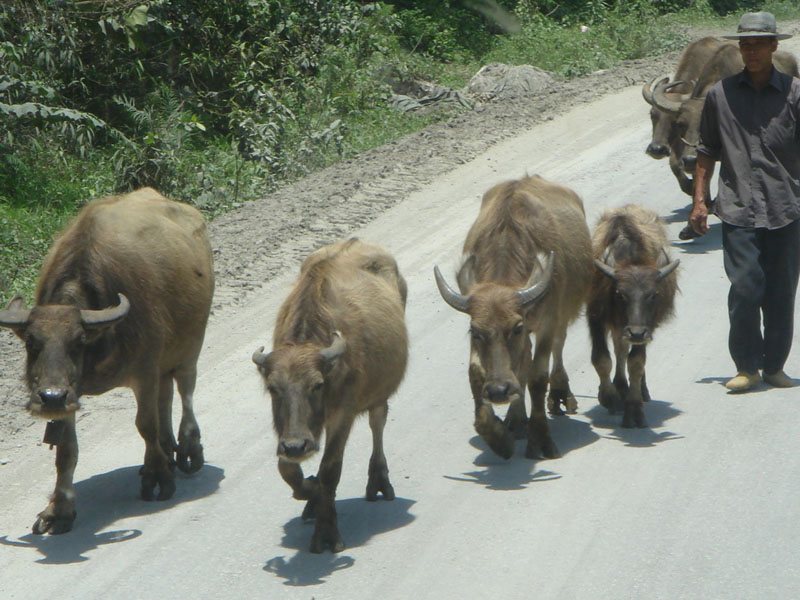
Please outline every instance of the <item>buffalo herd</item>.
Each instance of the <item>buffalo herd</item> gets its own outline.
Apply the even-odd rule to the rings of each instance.
[[[581,198],[568,188],[533,175],[495,185],[486,192],[463,245],[463,256],[452,287],[437,266],[433,278],[446,305],[469,316],[470,342],[468,376],[474,403],[474,429],[496,455],[510,459],[517,439],[525,439],[527,458],[558,458],[547,417],[578,411],[562,356],[569,325],[585,312],[591,339],[591,361],[599,376],[598,402],[611,413],[622,412],[621,427],[648,427],[643,405],[650,397],[645,378],[646,349],[655,329],[673,313],[679,261],[671,258],[665,227],[653,211],[633,204],[606,211],[590,233]],[[76,418],[81,396],[127,386],[133,390],[137,407],[135,424],[146,445],[139,488],[143,500],[167,500],[175,493],[175,467],[189,474],[203,466],[203,449],[192,405],[197,369],[214,288],[212,254],[202,215],[191,206],[168,200],[149,187],[88,203],[52,246],[40,273],[32,309],[18,296],[0,314],[0,326],[11,328],[26,348],[27,411],[48,421],[44,441],[56,447],[56,486],[49,502],[33,524],[34,534],[70,532],[77,512],[73,477],[78,455]],[[261,347],[251,355],[271,401],[279,472],[295,498],[306,502],[302,517],[316,520],[310,551],[340,551],[345,547],[338,529],[335,499],[347,439],[356,417],[367,412],[373,443],[366,483],[366,500],[395,499],[382,442],[389,400],[403,380],[408,360],[408,337],[405,321],[407,286],[391,253],[353,237],[316,250],[303,261],[298,279],[277,314],[270,352]],[[652,108],[653,138],[646,152],[656,158],[668,157],[682,191],[691,193],[692,155],[703,97],[712,83],[742,67],[734,46],[708,37],[687,47],[673,78],[661,77],[644,86],[643,95]],[[173,384],[181,395],[182,415],[176,441],[172,424]],[[301,463],[318,451],[325,437],[317,475],[304,476]],[[776,55],[776,63],[797,76],[797,64],[790,55]],[[611,338],[616,360],[613,378],[607,339]],[[503,419],[494,414],[498,405],[508,405]],[[530,394],[530,411],[526,410],[525,390]]]

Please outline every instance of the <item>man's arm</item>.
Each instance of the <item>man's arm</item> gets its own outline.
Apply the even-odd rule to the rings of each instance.
[[[714,172],[714,159],[708,155],[698,151],[694,177],[693,206],[690,216],[690,222],[695,232],[699,235],[704,235],[710,228],[707,222],[708,212],[707,202],[707,197],[710,186],[710,181]]]

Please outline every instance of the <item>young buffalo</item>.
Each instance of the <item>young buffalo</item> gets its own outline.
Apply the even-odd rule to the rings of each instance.
[[[592,362],[600,378],[598,401],[613,414],[624,398],[623,427],[647,427],[642,402],[650,399],[645,378],[646,344],[651,341],[654,329],[673,313],[677,281],[675,270],[680,260],[671,261],[667,252],[668,242],[664,228],[656,214],[639,206],[628,205],[606,212],[601,218],[594,233],[592,242],[597,270],[593,279],[587,313],[592,344]],[[605,337],[611,332],[617,362],[613,384],[610,378],[612,364]],[[630,386],[625,375],[626,361],[630,380]]]
[[[367,500],[376,501],[379,491],[387,501],[395,498],[383,449],[383,431],[387,417],[387,401],[402,381],[407,361],[407,334],[404,319],[406,285],[392,256],[381,248],[353,239],[319,249],[304,261],[299,279],[280,309],[273,337],[273,351],[265,355],[261,348],[252,355],[272,399],[274,426],[278,436],[278,470],[292,489],[294,498],[307,501],[302,518],[317,518],[310,551],[318,554],[326,549],[337,552],[345,548],[338,530],[334,499],[341,473],[344,448],[354,419],[359,413],[368,412],[373,441],[366,492]],[[300,463],[318,451],[323,428],[326,440],[318,475],[305,478]]]

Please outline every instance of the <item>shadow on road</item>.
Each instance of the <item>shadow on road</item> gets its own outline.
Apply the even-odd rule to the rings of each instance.
[[[356,560],[350,556],[327,552],[320,554],[310,554],[308,550],[314,529],[313,521],[306,523],[299,516],[292,519],[284,525],[284,534],[281,544],[284,548],[298,550],[290,559],[279,555],[267,561],[263,570],[285,579],[284,584],[290,586],[306,586],[323,584],[334,572],[352,567]],[[392,501],[367,502],[362,497],[336,501],[336,509],[338,517],[338,526],[345,545],[345,551],[364,545],[373,537],[405,526],[411,523],[415,517],[409,512],[415,501],[398,497]]]
[[[682,412],[672,406],[672,403],[656,400],[652,400],[644,404],[644,412],[650,427],[641,429],[636,428],[626,429],[621,426],[622,410],[613,415],[609,414],[606,408],[598,405],[584,413],[592,422],[593,428],[612,430],[610,434],[602,436],[608,439],[615,439],[624,442],[626,446],[639,447],[652,447],[662,442],[684,437],[669,431],[657,432],[653,429],[663,427],[666,421],[678,415]]]
[[[78,515],[70,532],[58,536],[29,534],[12,541],[5,536],[0,537],[0,545],[11,547],[37,550],[43,556],[36,561],[43,564],[68,564],[89,560],[87,554],[100,546],[135,539],[143,533],[139,530],[129,529],[102,531],[116,522],[131,517],[147,515],[167,510],[175,505],[193,501],[213,494],[224,477],[224,469],[205,464],[201,470],[191,476],[180,473],[176,474],[176,492],[171,500],[160,502],[144,502],[139,497],[139,467],[126,467],[107,472],[76,483],[77,505]],[[31,515],[31,522],[35,521],[35,515]]]

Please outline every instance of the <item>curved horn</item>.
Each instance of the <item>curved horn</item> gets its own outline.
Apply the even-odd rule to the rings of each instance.
[[[10,302],[6,310],[0,310],[0,326],[14,329],[22,327],[26,325],[31,311],[25,307],[24,302],[21,296],[16,295]]]
[[[601,260],[594,259],[595,264],[605,275],[609,277],[616,282],[615,270],[610,266],[604,262],[600,261]]]
[[[319,351],[320,355],[325,361],[329,361],[338,357],[346,350],[346,342],[339,331],[334,331],[334,338],[330,346]]]
[[[466,313],[469,302],[469,296],[464,296],[455,291],[448,285],[437,266],[434,266],[434,274],[437,286],[442,297],[451,307],[458,311]]]
[[[269,356],[269,353],[264,353],[264,346],[260,346],[252,355],[252,359],[253,363],[260,367],[264,367]]]
[[[663,82],[665,85],[669,80],[669,76],[658,76],[648,83],[645,83],[642,88],[642,94],[644,99],[648,104],[653,105],[653,90],[655,87]]]
[[[657,280],[661,280],[662,279],[674,271],[680,263],[680,259],[677,259],[663,267],[659,269],[658,273]]]
[[[554,262],[554,252],[550,251],[546,259],[543,267],[541,276],[538,281],[526,289],[516,291],[521,304],[524,307],[532,303],[542,296],[547,291],[552,277]]]
[[[667,84],[662,80],[652,91],[653,104],[664,111],[676,113],[681,109],[682,102],[671,99],[666,96],[667,91],[678,85],[688,83],[683,81],[678,81]]]
[[[123,318],[128,314],[130,307],[130,303],[126,296],[120,293],[118,294],[119,302],[117,306],[99,310],[89,310],[85,309],[80,311],[82,325],[89,327],[110,326]]]

